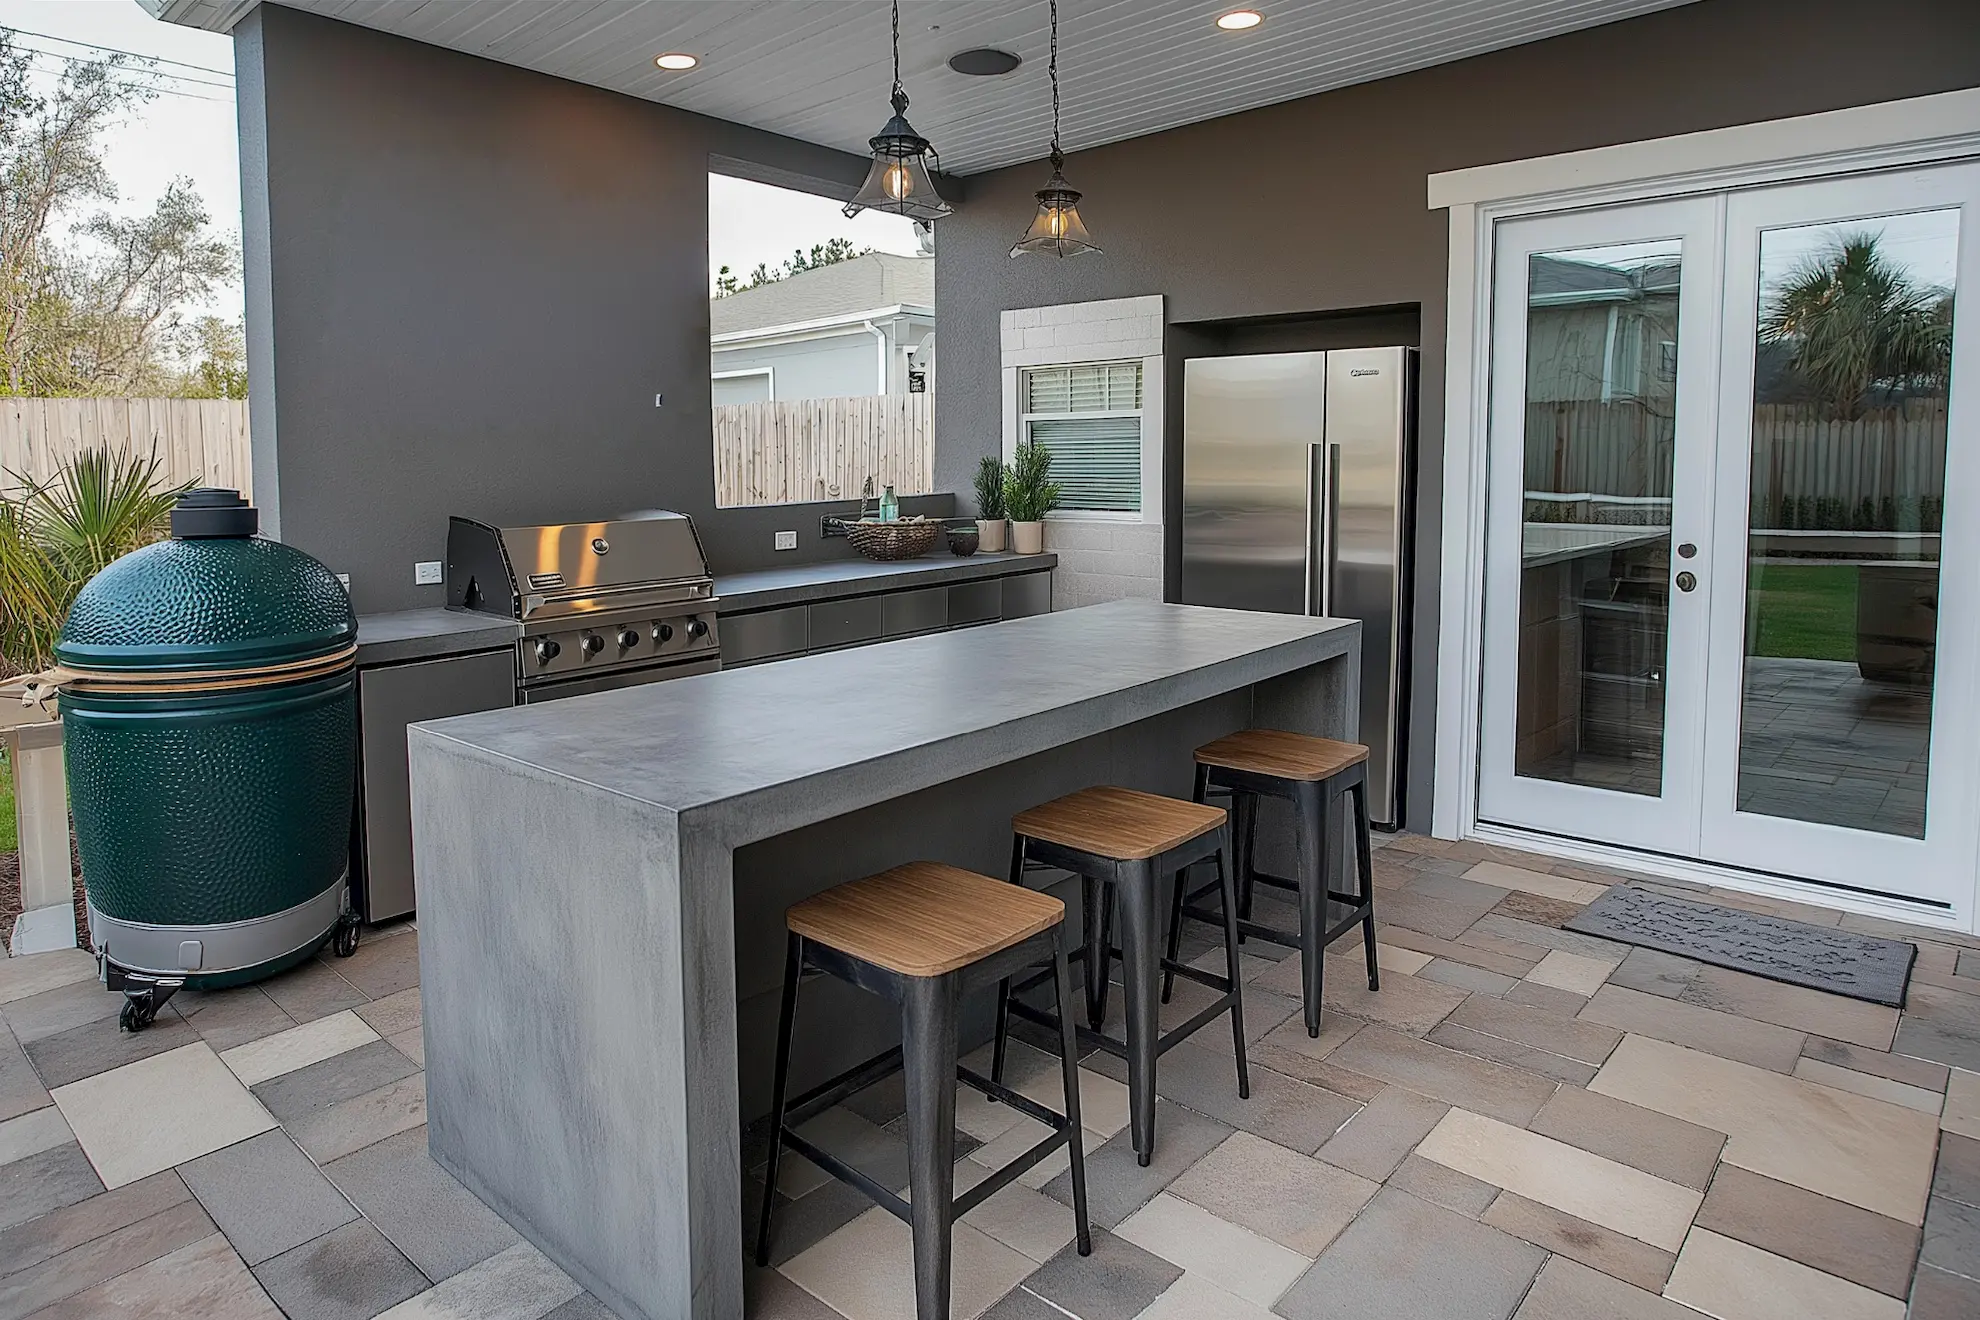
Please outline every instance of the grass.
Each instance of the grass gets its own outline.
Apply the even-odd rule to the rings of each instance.
[[[1748,609],[1750,654],[1761,657],[1798,658],[1855,662],[1857,647],[1857,568],[1853,565],[1789,565],[1756,563],[1750,566]]]
[[[18,845],[14,790],[10,763],[5,753],[0,751],[0,852],[16,851]]]

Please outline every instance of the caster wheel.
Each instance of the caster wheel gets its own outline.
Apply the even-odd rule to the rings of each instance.
[[[346,958],[353,956],[358,946],[360,932],[359,921],[354,917],[348,917],[340,921],[333,940],[333,948],[336,956]]]
[[[134,1033],[144,1030],[154,1021],[158,1009],[148,993],[141,996],[127,997],[118,1017],[121,1029]]]

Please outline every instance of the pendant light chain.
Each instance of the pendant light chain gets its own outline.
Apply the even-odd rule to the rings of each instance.
[[[1050,50],[1048,68],[1051,87],[1053,124],[1051,147],[1051,157],[1056,170],[1062,163],[1063,157],[1060,142],[1060,95],[1058,77],[1058,0],[1050,0]]]
[[[899,0],[893,0],[891,33],[893,66],[892,91],[895,97],[901,96],[904,90],[901,83],[899,51],[900,47],[899,24]]]

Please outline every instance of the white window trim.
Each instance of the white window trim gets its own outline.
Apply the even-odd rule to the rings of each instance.
[[[1486,462],[1493,237],[1495,222],[1510,217],[1980,156],[1980,89],[1965,90],[1431,175],[1427,179],[1429,210],[1449,208],[1446,385],[1432,832],[1436,837],[1531,843],[1527,836],[1478,823],[1477,780],[1482,671]],[[1557,853],[1806,901],[1807,887],[1702,863],[1671,861],[1591,844],[1557,841]],[[1824,891],[1823,904],[1914,922],[1930,920],[1917,907],[1839,891]]]
[[[765,401],[776,401],[774,366],[763,367],[718,371],[712,371],[710,381],[760,376],[765,377],[768,391]]]
[[[1015,317],[1051,316],[1087,325],[1139,317],[1152,323],[1149,332],[1121,338],[1097,338],[1085,343],[1057,345],[1048,352],[1004,353],[1002,375],[1002,458],[1009,464],[1024,430],[1020,393],[1023,370],[1140,359],[1142,367],[1142,507],[1139,513],[1108,511],[1057,511],[1048,516],[1051,521],[1125,523],[1161,526],[1164,506],[1163,455],[1165,431],[1164,359],[1161,327],[1165,320],[1165,300],[1160,294],[1137,297],[1006,311],[1000,318],[1007,334]]]

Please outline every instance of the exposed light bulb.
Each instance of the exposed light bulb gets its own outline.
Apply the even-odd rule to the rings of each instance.
[[[889,197],[896,201],[902,201],[913,192],[913,181],[911,173],[906,167],[897,164],[888,168],[885,174],[883,186]]]

